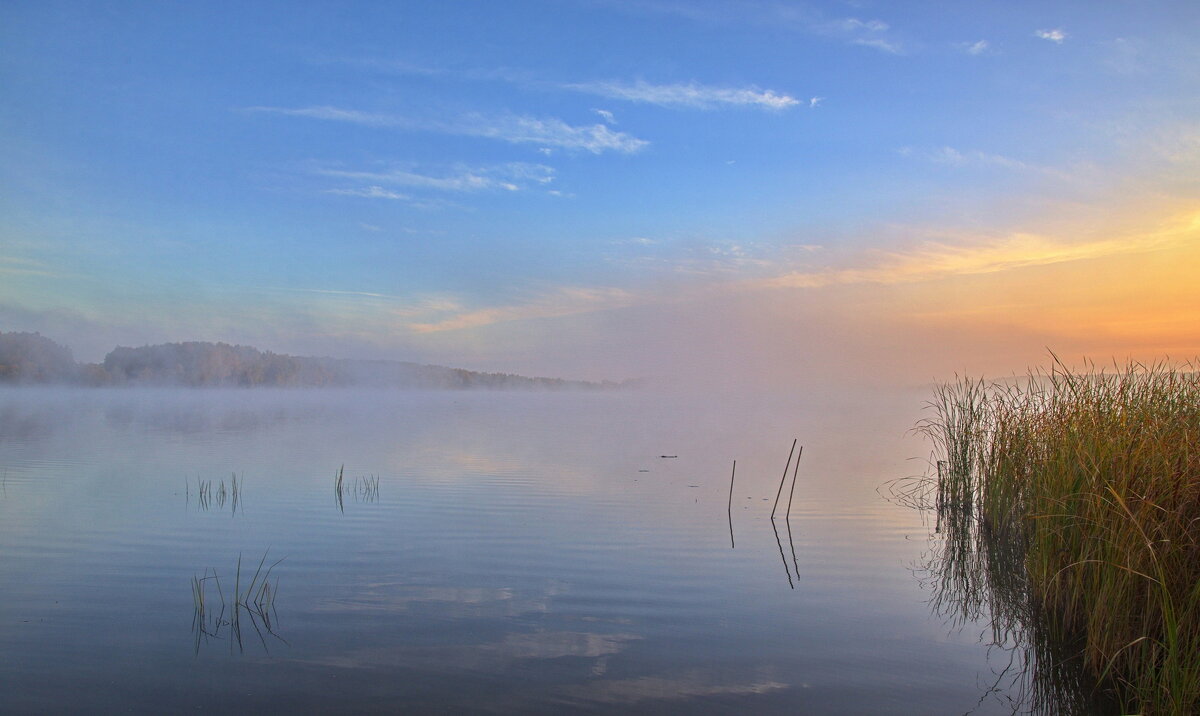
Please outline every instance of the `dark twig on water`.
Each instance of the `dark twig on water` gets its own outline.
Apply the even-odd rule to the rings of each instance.
[[[734,460],[731,476],[731,482],[730,486],[728,510],[729,525],[731,540],[731,549],[735,548],[734,539],[732,520],[732,500],[736,470],[736,460]]]
[[[789,453],[788,460],[782,475],[780,485],[777,491],[777,496],[771,514],[771,519],[774,519],[776,510],[781,496],[783,486],[786,479],[786,475],[788,470],[791,466],[792,457],[794,453],[798,439],[794,439],[793,444]]]
[[[793,498],[800,459],[802,455],[804,447],[800,445],[800,450],[796,457],[795,466],[793,472],[793,479],[789,495],[789,500],[785,516],[785,519],[790,519],[790,512]]]

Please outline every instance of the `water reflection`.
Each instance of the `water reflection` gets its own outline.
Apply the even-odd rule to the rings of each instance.
[[[225,585],[231,589],[228,602],[217,571],[207,567],[201,576],[193,576],[191,583],[193,606],[192,634],[194,654],[198,654],[202,644],[227,638],[231,654],[235,646],[240,654],[244,652],[243,623],[249,624],[265,653],[270,654],[268,636],[286,645],[287,641],[276,632],[278,617],[275,604],[279,581],[271,582],[271,573],[282,560],[278,560],[263,570],[267,557],[266,552],[252,576],[248,574],[249,583],[244,586],[240,554],[235,572],[233,585]]]
[[[712,711],[771,713],[858,713],[920,711],[944,714],[973,701],[978,648],[943,658],[945,639],[927,629],[928,616],[904,567],[918,552],[896,536],[920,528],[914,514],[863,507],[855,490],[874,490],[883,459],[871,455],[858,413],[831,427],[830,411],[736,406],[600,395],[381,395],[204,392],[157,396],[112,391],[73,398],[27,393],[9,416],[28,425],[25,438],[0,445],[0,470],[9,466],[9,501],[0,500],[0,535],[11,548],[0,565],[0,590],[14,619],[0,622],[0,680],[33,685],[5,703],[24,713],[63,710],[46,674],[83,683],[116,711],[147,681],[172,685],[171,697],[229,713],[280,710],[367,710],[385,703],[422,711],[689,713]],[[240,584],[227,557],[267,546],[289,557],[278,610],[261,608]],[[782,499],[777,461],[784,440],[779,425],[795,426],[814,447],[801,490],[793,457],[789,499]],[[186,640],[183,583],[202,579],[203,605]],[[779,497],[772,551],[766,529],[772,488]],[[152,713],[165,697],[149,690],[131,706]],[[718,525],[720,497],[726,497],[729,549]],[[330,510],[330,483],[343,461],[341,489]],[[251,478],[250,512],[243,512],[242,470]],[[201,417],[171,416],[159,397]],[[39,413],[48,398],[52,421],[18,419]],[[133,627],[139,636],[129,649],[114,649]],[[178,481],[186,469],[186,508],[178,504]],[[67,631],[68,619],[97,628]],[[727,486],[723,466],[739,458]],[[777,551],[790,589],[778,580]],[[237,470],[237,512],[231,476]]]
[[[956,631],[973,624],[985,624],[979,641],[988,646],[991,675],[980,683],[981,693],[977,708],[989,701],[1000,702],[1017,714],[1058,715],[1118,714],[1120,710],[1085,669],[1082,658],[1082,642],[1074,635],[1065,633],[1039,604],[1026,572],[1023,538],[1016,525],[994,523],[979,516],[974,495],[959,489],[967,481],[944,479],[945,462],[936,463],[937,477],[906,478],[889,484],[886,496],[894,502],[922,511],[927,522],[932,516],[933,530],[928,537],[928,548],[912,571],[922,586],[930,592],[929,604],[934,614]]]
[[[772,527],[781,558],[787,577],[789,587],[794,590],[795,586],[792,577],[791,571],[788,565],[786,557],[784,554],[783,546],[775,520],[771,518],[770,523]],[[789,543],[791,539],[789,532]],[[794,545],[793,550],[794,553]]]
[[[26,444],[38,440],[43,440],[63,427],[58,412],[48,407],[35,406],[31,408],[24,405],[15,404],[13,405],[0,405],[0,443]]]
[[[804,448],[802,445],[798,454],[795,451],[799,439],[794,439],[789,454],[780,482],[771,515],[770,520],[790,588],[795,589],[795,584],[792,578],[792,573],[789,568],[778,529],[775,520],[776,511],[778,507],[789,469],[792,469],[792,481],[784,517],[785,529],[792,558],[792,563],[797,581],[799,577],[799,568],[791,526],[790,520],[799,465]],[[792,459],[795,454],[795,467],[793,468]]]
[[[694,699],[699,697],[760,695],[790,689],[788,679],[761,669],[740,679],[721,670],[709,669],[695,669],[665,676],[648,676],[600,681],[561,690],[563,695],[579,701],[608,705],[632,705],[647,701],[676,701]]]

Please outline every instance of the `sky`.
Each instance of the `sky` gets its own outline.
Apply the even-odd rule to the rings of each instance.
[[[478,369],[588,379],[641,377],[795,385],[831,381],[925,381],[960,374],[1009,374],[1047,363],[1050,350],[1071,360],[1188,359],[1200,351],[1200,2],[843,2],[563,0],[447,2],[15,2],[0,4],[0,330],[40,331],[94,362],[114,346],[188,340],[227,341],[284,353],[412,360]]]

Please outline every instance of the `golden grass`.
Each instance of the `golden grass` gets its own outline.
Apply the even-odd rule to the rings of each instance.
[[[1026,619],[1033,609],[1059,633],[1079,636],[1083,661],[1098,682],[1109,684],[1124,705],[1148,714],[1188,714],[1200,711],[1200,377],[1190,364],[1130,364],[1107,371],[1089,365],[1085,371],[1070,371],[1057,361],[1052,369],[1015,385],[966,380],[939,387],[931,404],[934,415],[917,427],[933,441],[939,454],[937,504],[947,528],[987,542],[973,549],[961,539],[954,548],[981,564],[961,564],[961,570],[986,569],[997,585],[1008,579],[1014,587],[990,590],[993,601],[1011,599],[1012,619]]]

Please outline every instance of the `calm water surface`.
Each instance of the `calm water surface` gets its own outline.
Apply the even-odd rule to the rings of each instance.
[[[64,391],[21,389],[0,392],[0,712],[309,711],[767,713],[1010,713],[1008,678],[989,694],[1008,660],[980,638],[984,625],[950,623],[933,613],[919,577],[932,532],[919,513],[887,502],[875,491],[883,481],[922,472],[928,447],[905,433],[920,416],[922,390],[835,397],[687,397],[624,393],[537,393],[281,391]],[[240,554],[244,581],[266,553],[278,583],[269,626],[242,616],[240,644],[209,580],[205,629],[198,629],[191,580],[216,570],[228,600]],[[805,445],[790,520],[768,520],[792,438]],[[235,472],[241,483],[239,500],[200,499],[197,482],[229,485]],[[730,467],[738,463],[732,506],[733,549],[728,514]],[[343,464],[345,490],[338,501],[333,476]],[[377,476],[377,491],[360,478]]]

